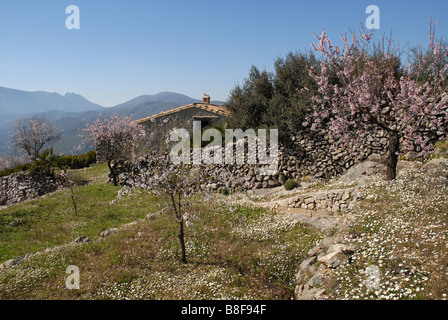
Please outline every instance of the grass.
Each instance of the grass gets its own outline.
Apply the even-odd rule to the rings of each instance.
[[[143,193],[138,193],[113,206],[109,204],[115,197],[119,188],[105,183],[107,179],[107,167],[99,165],[92,168],[77,170],[78,179],[89,181],[86,185],[75,187],[75,195],[78,208],[78,215],[75,214],[70,195],[70,190],[65,189],[34,200],[11,206],[0,211],[0,262],[39,251],[73,241],[80,236],[86,236],[93,239],[99,236],[101,232],[109,228],[118,226],[144,217],[150,212],[159,209],[155,198]]]
[[[448,140],[440,140],[436,142],[435,147],[441,151],[441,153],[447,154],[448,152]]]
[[[167,210],[155,219],[147,219],[114,233],[104,240],[85,244],[66,246],[55,251],[42,253],[0,273],[0,299],[292,299],[295,286],[294,277],[307,251],[320,239],[320,235],[308,226],[286,220],[266,209],[244,205],[229,204],[221,197],[210,198],[197,196],[189,210],[199,218],[186,231],[187,264],[180,263],[180,246],[177,238],[178,226],[171,211]],[[78,235],[86,235],[94,241],[104,229],[121,225],[141,218],[150,212],[159,210],[159,200],[146,194],[140,193],[125,197],[114,205],[109,204],[119,189],[105,183],[106,168],[100,166],[77,172],[92,181],[76,189],[79,201],[79,214],[76,218],[70,207],[70,197],[66,190],[0,211],[3,223],[8,221],[5,231],[1,233],[1,253],[6,259],[49,247],[73,241]],[[66,267],[74,264],[80,268],[80,290],[69,290],[65,287]]]
[[[70,243],[79,235],[86,235],[94,241],[89,244],[74,244],[40,254],[0,273],[0,299],[249,299],[291,299],[296,285],[294,278],[309,249],[315,246],[325,235],[308,226],[263,208],[232,203],[232,197],[217,195],[211,197],[199,195],[192,199],[189,212],[199,218],[186,231],[187,264],[180,263],[180,246],[177,238],[178,226],[170,210],[166,210],[154,219],[147,219],[116,232],[102,241],[96,241],[103,230],[137,220],[161,208],[161,200],[143,192],[137,192],[111,205],[119,189],[106,183],[108,169],[102,165],[76,172],[81,180],[89,180],[88,184],[77,186],[75,190],[79,204],[79,214],[75,218],[68,190],[57,192],[42,198],[16,205],[0,211],[0,254],[4,260],[58,245]],[[352,212],[353,226],[343,236],[342,242],[361,248],[352,255],[349,263],[334,269],[326,269],[324,286],[330,299],[446,299],[448,292],[448,201],[448,168],[424,167],[423,163],[417,163],[400,171],[395,181],[378,181],[364,189],[365,196],[358,209]],[[69,290],[64,286],[68,275],[64,272],[70,264],[80,268],[80,290]],[[369,266],[377,266],[380,272],[379,286],[369,290],[365,284],[369,274]]]

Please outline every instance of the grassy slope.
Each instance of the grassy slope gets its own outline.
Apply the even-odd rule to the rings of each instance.
[[[142,218],[150,212],[158,210],[155,199],[145,194],[136,194],[113,206],[109,204],[115,197],[119,188],[105,183],[107,178],[107,166],[100,165],[92,168],[76,171],[78,179],[89,181],[86,185],[75,187],[76,201],[78,205],[78,213],[77,217],[72,204],[69,190],[62,190],[38,199],[15,205],[0,211],[0,262],[4,261],[55,246],[70,242],[83,235],[93,239],[99,235],[103,230],[121,225]],[[133,210],[128,210],[130,205]]]
[[[186,231],[188,265],[180,263],[176,223],[170,211],[153,220],[147,220],[111,235],[105,241],[73,246],[41,255],[0,273],[0,299],[256,299],[291,299],[294,288],[294,275],[307,252],[323,235],[302,224],[293,224],[265,209],[240,206],[235,210],[229,208],[228,198],[210,199],[196,198],[190,211],[201,218]],[[448,292],[448,248],[448,168],[423,168],[421,163],[400,171],[397,180],[392,182],[379,181],[365,190],[367,197],[361,204],[355,225],[346,236],[346,242],[357,245],[362,249],[353,255],[351,263],[336,269],[327,269],[325,287],[331,299],[445,299]],[[80,216],[74,217],[66,190],[44,198],[11,207],[0,211],[2,226],[0,253],[6,258],[67,242],[82,234],[96,240],[100,232],[109,227],[117,226],[142,217],[158,209],[159,200],[144,194],[135,194],[112,206],[108,204],[114,198],[118,189],[105,184],[106,168],[95,167],[79,173],[90,178],[93,182],[76,190],[82,201]],[[80,268],[81,290],[67,290],[65,267],[75,265]],[[381,273],[379,286],[373,290],[366,289],[367,266],[378,266]],[[15,222],[18,218],[24,219],[21,223]]]
[[[265,209],[238,206],[231,210],[225,200],[199,198],[194,200],[190,211],[200,218],[186,232],[186,239],[188,264],[180,263],[177,224],[170,211],[161,214],[159,218],[142,222],[113,234],[104,241],[67,247],[57,251],[42,254],[0,273],[0,299],[222,299],[289,299],[293,296],[295,272],[306,253],[320,238],[315,231],[303,225],[288,223]],[[80,214],[75,218],[68,191],[63,191],[0,211],[2,221],[1,246],[2,260],[72,241],[79,235],[86,235],[94,241],[102,230],[142,218],[147,214],[159,210],[158,200],[139,192],[113,205],[108,204],[114,198],[118,189],[105,183],[105,167],[95,167],[78,173],[93,181],[76,189],[80,206]],[[81,290],[69,290],[65,288],[66,268],[71,264],[80,268]]]

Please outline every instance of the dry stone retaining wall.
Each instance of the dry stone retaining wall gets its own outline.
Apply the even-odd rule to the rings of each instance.
[[[298,180],[306,176],[313,176],[317,178],[322,178],[339,174],[372,156],[379,158],[384,157],[388,144],[387,133],[380,130],[375,135],[368,138],[356,156],[349,152],[349,146],[335,150],[330,149],[333,143],[324,130],[318,134],[311,131],[303,131],[294,135],[288,145],[279,145],[278,170],[274,175],[260,175],[261,165],[248,164],[247,155],[244,164],[214,164],[204,165],[203,169],[208,178],[205,182],[205,188],[214,191],[220,191],[224,189],[231,191],[245,189],[271,188],[282,185],[289,179]],[[125,185],[130,183],[140,171],[145,170],[154,166],[154,156],[147,155],[137,159],[133,162],[121,162],[117,167],[120,177],[120,184]],[[222,153],[224,158],[225,149],[223,148]]]
[[[301,208],[309,210],[313,210],[324,209],[335,212],[339,211],[343,211],[352,208],[362,197],[362,195],[358,188],[349,188],[347,189],[331,190],[312,193],[297,196],[289,201],[288,206],[290,208]]]
[[[9,205],[36,198],[45,194],[53,192],[63,187],[63,183],[61,179],[55,176],[46,174],[31,174],[27,172],[21,172],[17,173],[13,173],[12,175],[0,178],[0,205]]]

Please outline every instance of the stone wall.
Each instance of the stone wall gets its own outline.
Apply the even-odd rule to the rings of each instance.
[[[356,188],[350,188],[346,189],[330,190],[301,195],[291,199],[287,206],[290,208],[300,208],[310,210],[326,209],[326,210],[335,212],[339,211],[343,211],[347,209],[351,209],[362,197],[361,192]]]
[[[0,205],[9,205],[21,202],[26,200],[33,199],[48,193],[53,192],[63,187],[63,183],[61,179],[55,176],[46,174],[32,174],[25,172],[21,172],[0,178]]]
[[[332,142],[324,135],[316,135],[311,132],[304,131],[291,138],[291,143],[287,146],[279,145],[278,171],[272,175],[260,175],[261,164],[251,165],[247,163],[247,153],[245,157],[245,164],[203,165],[203,170],[207,179],[204,183],[204,188],[213,191],[221,191],[226,188],[230,192],[243,189],[249,189],[270,188],[283,185],[289,179],[299,180],[306,177],[323,178],[336,175],[363,161],[372,156],[383,157],[387,146],[386,134],[380,131],[368,140],[355,158],[344,147],[332,152],[331,148]],[[119,184],[124,185],[132,185],[133,180],[137,179],[139,172],[146,171],[153,167],[157,166],[156,155],[147,155],[138,158],[133,162],[121,162],[116,169],[119,173]],[[225,153],[222,149],[223,158]]]
[[[205,183],[205,188],[218,192],[225,188],[229,191],[245,189],[271,188],[282,185],[289,179],[299,180],[306,177],[323,178],[335,176],[344,172],[355,165],[369,159],[379,160],[384,159],[388,148],[388,133],[380,129],[374,134],[366,138],[355,156],[351,151],[351,146],[349,145],[332,150],[333,141],[329,137],[326,131],[316,132],[304,130],[292,137],[288,143],[279,146],[279,164],[277,173],[268,176],[260,175],[260,165],[238,164],[208,165],[203,168],[208,179]],[[150,156],[143,156],[133,163],[121,163],[119,170],[121,174],[121,184],[127,184],[126,180],[130,178],[127,172],[133,172],[133,178],[140,171],[151,166]],[[249,180],[249,188],[245,182]],[[226,154],[223,148],[222,155]],[[247,155],[245,162],[247,164]]]
[[[280,170],[285,170],[293,178],[300,176],[304,171],[310,175],[314,175],[319,178],[327,176],[333,176],[342,173],[342,172],[374,155],[379,158],[384,158],[388,145],[388,140],[387,131],[379,130],[373,135],[367,137],[362,145],[359,149],[357,155],[353,155],[350,149],[350,145],[336,149],[338,150],[332,150],[333,141],[329,137],[326,131],[316,132],[306,130],[297,134],[291,138],[292,142],[288,146],[283,149],[284,160],[281,164]],[[291,167],[291,163],[296,163],[295,168]]]
[[[140,157],[150,152],[156,152],[161,153],[166,152],[166,140],[173,128],[185,128],[190,134],[192,138],[193,121],[201,121],[203,130],[207,129],[210,125],[219,124],[226,119],[225,117],[208,111],[197,108],[189,108],[164,116],[158,117],[152,120],[146,121],[140,124],[145,127],[146,135],[143,141],[141,141],[135,151],[136,156]],[[208,118],[208,120],[203,120]]]

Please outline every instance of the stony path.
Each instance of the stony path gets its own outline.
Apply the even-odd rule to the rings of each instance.
[[[286,219],[294,221],[299,221],[303,223],[308,224],[321,231],[330,231],[334,229],[344,229],[351,224],[351,215],[349,211],[343,214],[332,211],[331,208],[326,209],[322,208],[316,209],[313,205],[313,209],[298,207],[293,206],[300,198],[307,197],[311,198],[318,194],[323,194],[322,190],[309,191],[305,188],[298,188],[295,192],[287,191],[282,187],[278,187],[271,189],[267,189],[260,191],[261,195],[256,193],[248,194],[240,194],[233,196],[235,203],[246,204],[271,209],[275,212],[280,219]],[[346,190],[352,191],[353,188],[339,189],[342,194]]]
[[[235,197],[236,203],[248,204],[272,209],[276,214],[276,218],[292,221],[299,221],[313,227],[322,232],[323,239],[316,246],[309,250],[307,257],[301,264],[296,275],[295,299],[300,300],[325,300],[329,298],[324,285],[327,271],[338,267],[346,263],[354,253],[363,249],[344,244],[343,235],[348,231],[354,220],[354,215],[362,188],[374,179],[378,178],[378,164],[372,163],[366,163],[358,166],[351,170],[338,181],[353,184],[345,188],[337,185],[328,185],[321,189],[307,188],[300,188],[293,192],[285,190],[281,187],[264,190],[250,194],[241,194]]]

